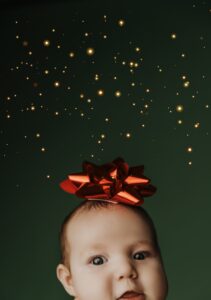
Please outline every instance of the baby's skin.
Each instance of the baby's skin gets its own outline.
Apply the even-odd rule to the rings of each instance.
[[[150,227],[145,219],[121,204],[117,204],[109,208],[103,208],[96,210],[84,211],[74,216],[67,225],[66,236],[69,249],[68,264],[70,268],[62,263],[57,266],[57,276],[60,281],[69,295],[72,295],[77,300],[165,300],[167,295],[167,281],[160,254],[155,245]]]

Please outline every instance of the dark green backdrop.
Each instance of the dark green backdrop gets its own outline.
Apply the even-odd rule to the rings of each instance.
[[[152,216],[157,228],[169,282],[169,300],[188,300],[211,299],[210,279],[211,273],[210,209],[211,135],[210,109],[211,101],[210,85],[211,81],[211,6],[209,1],[132,1],[18,1],[0,1],[0,34],[1,38],[0,55],[0,96],[1,104],[0,127],[1,205],[1,281],[0,300],[69,299],[55,277],[55,269],[59,260],[58,233],[63,217],[80,201],[58,189],[58,185],[69,173],[81,170],[81,162],[86,159],[100,164],[121,156],[131,165],[145,164],[146,173],[158,188],[157,194],[146,200],[144,206]],[[94,55],[88,56],[86,52],[89,47],[95,50]],[[117,90],[121,90],[121,97],[114,96]],[[103,96],[97,95],[101,88],[104,92]],[[124,20],[124,26],[119,25],[119,20]],[[70,57],[72,51],[76,56]]]

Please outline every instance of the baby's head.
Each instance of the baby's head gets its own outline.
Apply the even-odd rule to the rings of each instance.
[[[67,216],[62,226],[60,235],[61,257],[61,262],[57,267],[57,276],[60,281],[69,295],[72,295],[77,300],[165,300],[167,294],[168,286],[155,229],[152,220],[142,207],[123,204],[116,204],[103,201],[85,200],[72,212]]]

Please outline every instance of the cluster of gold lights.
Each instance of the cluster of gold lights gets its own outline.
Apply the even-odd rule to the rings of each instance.
[[[119,98],[120,97],[122,96],[122,92],[120,90],[116,90],[114,93],[115,97]],[[104,96],[105,93],[103,89],[99,89],[97,92],[97,95],[100,96]]]
[[[193,149],[193,148],[189,146],[186,150],[188,153],[192,153]],[[192,161],[189,161],[188,164],[190,167],[192,165]]]
[[[187,76],[185,75],[182,76],[183,83],[183,87],[188,88],[190,85],[190,81],[187,80]]]

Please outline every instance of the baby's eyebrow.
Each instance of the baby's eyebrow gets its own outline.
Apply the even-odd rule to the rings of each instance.
[[[135,243],[136,244],[146,245],[153,246],[154,245],[152,241],[148,240],[142,240]]]
[[[152,241],[148,240],[142,240],[134,242],[128,245],[131,247],[133,247],[139,245],[144,246],[148,246],[153,247],[154,245]],[[88,249],[88,251],[105,249],[107,246],[106,244],[102,243],[96,243],[92,245],[85,250],[87,251]]]

